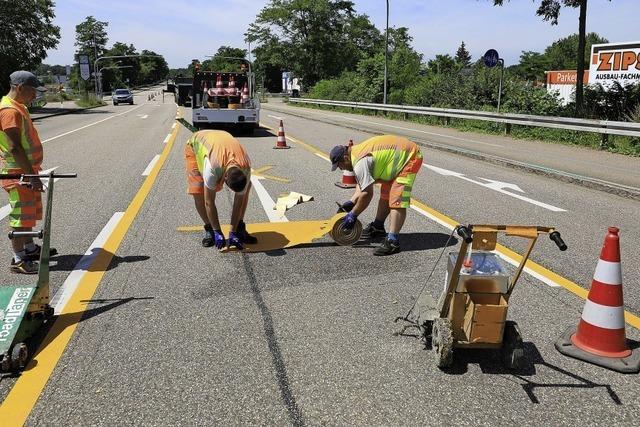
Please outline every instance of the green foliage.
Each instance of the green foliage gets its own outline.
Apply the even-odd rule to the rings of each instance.
[[[243,49],[226,46],[221,46],[213,57],[202,62],[201,66],[201,70],[219,71],[228,72],[240,72],[242,62],[237,59],[230,59],[233,58],[246,58],[247,50]]]
[[[87,108],[106,105],[106,103],[96,97],[93,93],[89,93],[89,94],[83,96],[78,100],[76,101],[76,105],[83,108]]]
[[[631,119],[633,121],[638,118],[638,112],[640,112],[640,84],[629,84],[624,86],[615,81],[606,91],[600,84],[587,86],[585,89],[585,115],[592,118],[618,121]]]
[[[455,57],[455,61],[458,66],[462,68],[468,67],[471,65],[471,61],[472,57],[466,48],[464,41],[462,41],[456,53]]]
[[[59,35],[59,27],[53,25],[54,13],[54,2],[50,0],[0,0],[0,22],[4,23],[0,34],[0,92],[3,94],[9,91],[9,75],[13,72],[21,69],[34,70],[46,56],[46,50],[57,46]]]

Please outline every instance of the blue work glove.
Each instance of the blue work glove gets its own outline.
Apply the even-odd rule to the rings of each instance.
[[[341,204],[337,212],[337,213],[346,212],[352,212],[350,211],[354,208],[355,204],[353,201],[349,200]]]
[[[220,250],[221,249],[225,247],[226,243],[225,237],[221,231],[222,230],[214,230],[213,233],[214,233],[215,247]]]
[[[355,225],[357,219],[357,215],[353,212],[349,212],[344,218],[343,221],[342,226],[345,231],[348,231],[352,229]]]
[[[229,242],[229,246],[235,246],[238,250],[242,250],[244,249],[243,242],[241,238],[238,233],[232,231],[231,233],[230,231]]]

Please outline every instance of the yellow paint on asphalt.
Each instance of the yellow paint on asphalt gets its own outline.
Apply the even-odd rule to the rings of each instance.
[[[525,267],[544,277],[583,299],[586,299],[588,295],[588,290],[568,279],[538,264],[531,260],[528,260]],[[411,198],[412,204],[436,218],[440,221],[447,224],[452,227],[459,225],[457,221],[439,212],[416,199]],[[290,141],[303,147],[312,153],[329,161],[328,155],[313,145],[290,136],[286,136]],[[498,244],[495,250],[506,256],[510,257],[518,262],[522,259],[521,255],[502,245]],[[640,317],[625,310],[625,321],[630,325],[640,330]],[[274,129],[261,123],[261,126],[266,128],[275,133]]]
[[[3,426],[20,426],[24,424],[53,372],[83,315],[87,305],[86,301],[90,300],[97,289],[114,255],[118,249],[131,225],[139,212],[172,148],[180,128],[176,126],[172,132],[170,140],[165,145],[159,160],[144,182],[125,212],[122,218],[99,252],[79,283],[76,291],[55,321],[50,330],[26,368],[18,379],[0,407],[0,418]]]
[[[257,169],[252,169],[251,174],[258,178],[262,178],[271,180],[283,183],[289,183],[292,181],[286,178],[267,174],[263,173],[271,169],[275,166],[271,165],[267,165]]]
[[[245,245],[245,252],[263,252],[292,247],[311,243],[329,233],[337,220],[345,215],[341,213],[335,215],[331,218],[323,220],[309,221],[273,222],[247,224],[247,231],[258,239],[258,243],[254,245]],[[176,229],[180,232],[200,232],[203,230],[202,226],[181,226]],[[222,225],[222,231],[227,236],[230,230],[230,225]]]

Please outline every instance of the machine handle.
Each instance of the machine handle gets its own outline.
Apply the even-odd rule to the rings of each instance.
[[[560,233],[557,231],[553,231],[555,232],[550,233],[550,238],[558,247],[561,251],[565,251],[567,248],[567,246],[561,237]]]
[[[463,238],[466,243],[470,243],[474,240],[473,239],[471,231],[468,227],[464,226],[461,225],[456,228],[456,231],[459,236]]]
[[[33,237],[37,238],[42,239],[44,234],[42,230],[38,231],[12,231],[8,233],[9,240],[10,239],[11,239],[19,237]]]
[[[76,178],[78,173],[69,173],[61,174],[57,173],[45,174],[30,174],[12,173],[7,174],[0,174],[0,179],[11,179],[30,178],[34,177],[45,178]]]

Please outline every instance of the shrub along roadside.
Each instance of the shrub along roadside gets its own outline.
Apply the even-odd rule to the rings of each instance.
[[[76,101],[76,105],[83,108],[87,108],[91,107],[102,106],[106,105],[106,103],[91,93],[89,93],[89,94],[82,97]]]
[[[596,149],[605,149],[610,152],[635,156],[640,156],[640,138],[610,135],[606,147],[601,147],[602,135],[595,133],[516,125],[512,125],[510,136],[517,139],[524,139],[580,146]],[[385,118],[414,122],[422,124],[451,128],[462,131],[499,135],[505,135],[505,126],[498,123],[474,120],[452,118],[446,123],[444,119],[432,116],[409,114],[407,118],[401,113],[386,113]],[[371,110],[364,110],[330,106],[324,105],[296,104],[296,106],[307,108],[329,110],[348,113],[356,113],[369,116],[375,116],[381,114]]]

